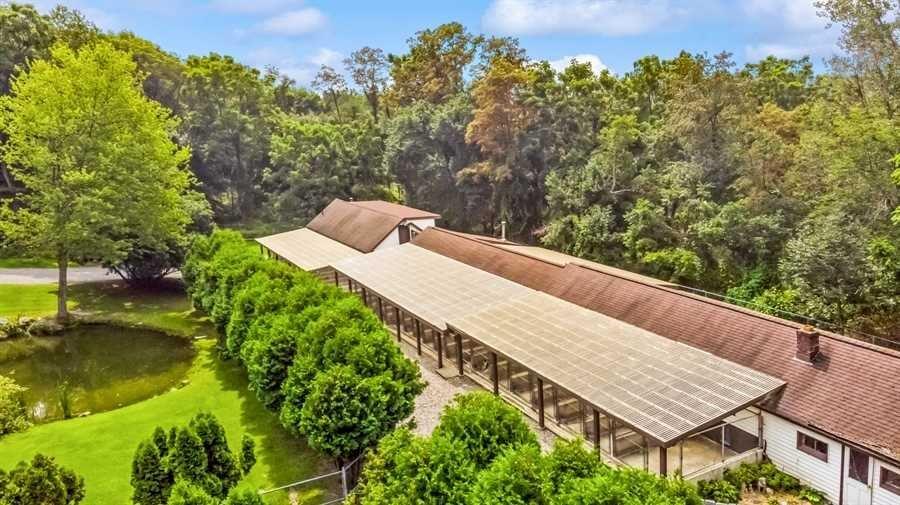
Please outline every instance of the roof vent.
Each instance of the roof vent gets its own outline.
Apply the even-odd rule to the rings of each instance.
[[[815,328],[806,324],[801,328],[797,329],[797,341],[796,358],[809,363],[815,362],[820,353],[819,338],[819,334]]]

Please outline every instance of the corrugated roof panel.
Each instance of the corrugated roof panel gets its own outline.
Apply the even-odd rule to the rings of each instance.
[[[414,245],[408,244],[332,264],[334,268],[438,328],[450,327],[513,359],[554,383],[609,413],[662,443],[667,443],[755,402],[784,385],[783,381],[529,288]]]
[[[306,271],[314,271],[328,266],[332,263],[351,257],[363,255],[360,252],[337,241],[306,228],[295,230],[259,238],[256,241],[287,261]]]

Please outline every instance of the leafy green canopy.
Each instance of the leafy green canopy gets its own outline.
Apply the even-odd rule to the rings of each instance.
[[[98,260],[114,264],[124,259],[135,243],[163,249],[170,238],[182,234],[190,218],[182,201],[192,181],[186,166],[190,150],[179,147],[172,141],[177,123],[166,109],[143,96],[139,74],[130,56],[101,41],[76,51],[62,45],[54,46],[47,59],[35,61],[12,81],[11,94],[0,97],[0,128],[8,138],[1,152],[14,177],[29,190],[14,198],[15,212],[9,204],[0,209],[0,230],[8,239],[37,254],[57,258],[61,270],[60,315],[65,317],[65,266],[69,260]]]

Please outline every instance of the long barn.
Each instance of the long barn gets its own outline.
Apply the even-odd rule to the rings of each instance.
[[[544,427],[563,437],[584,437],[607,461],[697,480],[718,476],[726,468],[765,457],[840,504],[900,504],[900,353],[895,351],[685,292],[668,283],[549,250],[435,227],[436,214],[384,202],[346,202],[335,200],[305,228],[258,240],[271,254],[357,293],[404,342],[435,358],[442,375],[463,374],[517,406]]]

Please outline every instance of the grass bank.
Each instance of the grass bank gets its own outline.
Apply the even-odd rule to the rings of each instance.
[[[89,312],[98,318],[155,328],[192,337],[204,334],[207,338],[196,341],[198,355],[187,374],[187,385],[142,402],[119,409],[82,418],[59,421],[33,427],[25,432],[4,437],[0,442],[0,468],[9,469],[19,461],[40,453],[54,456],[59,462],[84,476],[87,489],[85,504],[128,503],[131,495],[130,477],[131,459],[139,442],[150,435],[156,425],[167,427],[185,423],[199,411],[210,411],[220,419],[235,450],[242,433],[247,433],[257,441],[258,464],[240,485],[255,489],[269,488],[306,478],[331,469],[328,462],[324,462],[302,442],[282,429],[276,416],[265,409],[248,389],[245,374],[236,363],[221,361],[215,351],[215,331],[207,321],[192,309],[176,281],[155,290],[131,289],[120,283],[108,282],[72,286],[73,308]],[[11,309],[29,309],[15,313],[38,315],[47,308],[40,301],[48,298],[55,304],[55,286],[0,286],[0,315],[10,314]],[[32,306],[20,300],[23,289],[33,291]],[[14,299],[8,298],[7,293],[16,294]]]

